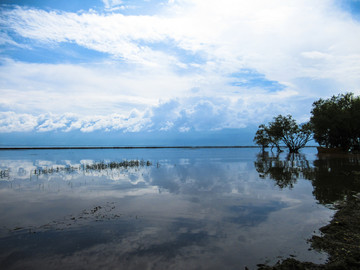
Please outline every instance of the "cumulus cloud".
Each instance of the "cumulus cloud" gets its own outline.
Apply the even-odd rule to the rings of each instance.
[[[0,132],[4,133],[15,132],[33,131],[34,127],[38,125],[38,120],[35,116],[27,114],[19,114],[12,112],[0,112]]]
[[[98,130],[103,130],[107,131],[120,130],[124,132],[136,132],[145,129],[149,125],[148,120],[143,114],[135,110],[134,110],[128,115],[113,114],[107,115],[83,116],[75,114],[51,114],[53,113],[36,115],[26,114],[20,114],[13,112],[0,112],[0,132],[2,133],[34,131],[39,132],[60,131],[67,132],[75,130],[79,130],[83,132],[90,132]]]
[[[249,124],[249,121],[241,122],[237,119],[237,112],[240,108],[234,108],[231,103],[231,100],[227,99],[220,99],[216,100],[212,98],[200,97],[190,98],[182,100],[174,100],[161,104],[152,110],[151,124],[153,123],[152,129],[167,130],[174,129],[181,132],[193,131],[216,130],[227,128],[240,128]]]
[[[280,113],[285,114],[292,108],[283,104],[287,99],[286,95],[274,93],[269,100],[269,95],[260,96],[256,99],[236,98],[191,97],[171,99],[154,106],[150,106],[143,110],[132,109],[129,113],[115,113],[100,115],[85,115],[73,113],[65,113],[61,114],[47,113],[37,115],[12,112],[0,112],[0,133],[7,133],[17,131],[25,131],[44,132],[57,131],[68,132],[72,131],[91,132],[100,130],[105,131],[136,132],[167,131],[183,132],[198,131],[212,131],[230,128],[242,128],[252,125],[260,119],[263,121],[273,117],[271,111],[276,110]]]

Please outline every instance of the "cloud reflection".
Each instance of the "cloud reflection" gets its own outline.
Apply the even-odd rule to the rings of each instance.
[[[65,155],[54,160],[36,156],[25,159],[1,159],[1,171],[9,170],[9,178],[0,180],[0,211],[2,218],[0,245],[0,266],[15,267],[34,267],[41,268],[47,265],[54,269],[63,267],[73,269],[84,267],[91,269],[101,268],[116,269],[120,265],[122,269],[155,268],[159,269],[180,268],[194,269],[202,266],[207,269],[233,268],[246,265],[250,267],[270,257],[276,258],[279,252],[285,255],[291,253],[315,261],[323,259],[321,255],[309,252],[305,239],[317,228],[324,224],[330,216],[329,210],[317,206],[312,194],[312,187],[309,181],[298,180],[292,189],[280,190],[259,176],[253,165],[257,150],[204,150],[172,151],[161,159],[148,156],[153,165],[125,168],[102,168],[87,171],[85,164],[102,163],[84,156],[77,160]],[[49,173],[29,174],[40,169]],[[21,262],[13,254],[23,254]],[[108,165],[113,159],[102,158]],[[81,168],[85,169],[64,169],[69,168]]]

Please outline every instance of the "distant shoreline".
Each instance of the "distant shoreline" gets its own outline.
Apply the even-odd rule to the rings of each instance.
[[[15,150],[76,150],[97,149],[220,149],[243,148],[262,148],[259,146],[45,146],[43,147],[40,146],[36,147],[0,147],[0,151]],[[311,148],[317,146],[306,146],[306,148]]]
[[[0,147],[0,151],[3,150],[67,150],[76,149],[80,150],[85,149],[215,149],[220,148],[218,149],[227,148],[259,148],[259,146],[46,146],[42,147]]]

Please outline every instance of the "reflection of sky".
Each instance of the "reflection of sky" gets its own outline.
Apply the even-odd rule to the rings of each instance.
[[[306,241],[313,232],[329,220],[331,212],[315,202],[312,193],[313,189],[310,181],[299,179],[293,189],[279,189],[272,181],[260,178],[253,165],[258,149],[204,149],[192,150],[166,149],[162,151],[155,150],[139,151],[53,151],[23,151],[13,152],[8,156],[1,152],[0,162],[1,170],[9,169],[9,178],[0,181],[0,212],[1,216],[0,265],[7,260],[15,265],[21,262],[9,260],[11,252],[24,254],[21,264],[42,267],[51,261],[54,268],[57,262],[64,267],[74,268],[86,261],[94,269],[103,266],[110,268],[121,265],[125,268],[154,266],[159,269],[176,267],[193,269],[200,265],[210,269],[226,268],[231,269],[252,266],[278,256],[296,255],[300,259],[315,260],[322,256],[309,252]],[[92,171],[76,170],[67,174],[63,171],[46,175],[29,175],[34,168],[64,166],[78,167],[83,163],[142,159],[151,161],[153,166],[110,170]],[[308,150],[307,156],[313,160],[313,152]]]

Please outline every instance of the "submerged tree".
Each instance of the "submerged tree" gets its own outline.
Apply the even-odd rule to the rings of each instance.
[[[254,142],[262,147],[262,151],[264,151],[266,147],[268,147],[271,142],[270,136],[269,136],[267,128],[264,124],[261,124],[259,127],[259,128],[256,133],[254,138]]]
[[[351,150],[360,150],[360,96],[355,97],[352,92],[331,97],[330,99],[320,99],[313,103],[313,108],[311,112],[312,115],[310,120],[312,127],[315,141],[317,142],[322,146],[329,148],[340,148],[346,151]]]
[[[285,116],[279,115],[271,122],[269,122],[268,126],[264,125],[260,125],[258,130],[254,139],[255,143],[262,146],[263,148],[270,144],[277,147],[278,151],[280,151],[280,142],[284,143],[287,148],[288,148],[290,153],[297,153],[301,148],[305,147],[306,143],[311,139],[312,133],[309,123],[298,125],[291,115]],[[263,142],[270,142],[267,144]]]

